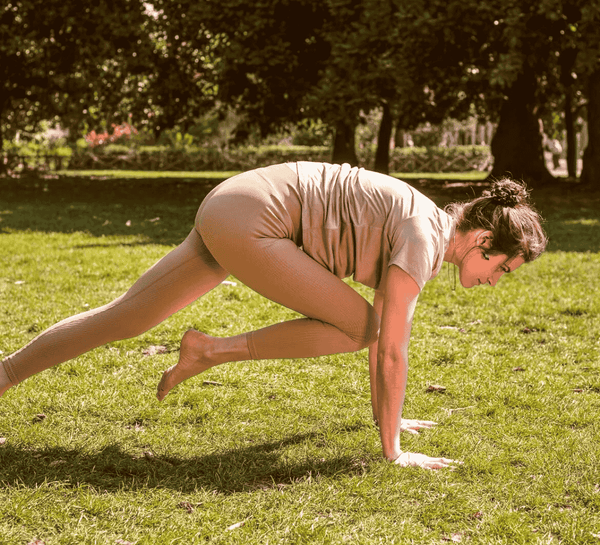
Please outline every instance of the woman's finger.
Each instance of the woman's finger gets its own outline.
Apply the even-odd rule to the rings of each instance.
[[[411,428],[415,429],[424,428],[430,428],[434,425],[436,425],[436,422],[428,421],[424,420],[402,419],[402,426],[406,428]]]
[[[436,422],[423,420],[418,420],[416,421],[420,426],[429,428],[437,424]]]
[[[451,464],[456,463],[462,464],[464,462],[457,461],[452,459],[440,458],[439,460],[445,463]]]

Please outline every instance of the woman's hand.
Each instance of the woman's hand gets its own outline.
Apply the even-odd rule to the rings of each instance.
[[[418,430],[426,428],[428,429],[437,424],[436,422],[423,420],[407,419],[401,419],[400,431],[406,431],[413,434],[418,434]]]
[[[427,469],[439,469],[448,467],[452,464],[462,464],[462,462],[444,458],[434,458],[423,454],[417,453],[402,452],[400,456],[393,462],[402,467],[419,467]]]

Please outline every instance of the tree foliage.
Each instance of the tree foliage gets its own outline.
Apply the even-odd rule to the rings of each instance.
[[[59,117],[65,126],[75,126],[87,117],[97,114],[106,119],[117,112],[119,104],[128,100],[133,104],[137,91],[136,80],[149,72],[151,44],[144,27],[145,19],[143,4],[135,0],[48,0],[42,3],[31,0],[11,0],[0,12],[0,124],[9,136],[18,129],[35,125],[39,120]]]
[[[303,99],[316,82],[324,62],[329,56],[329,46],[320,38],[320,28],[326,15],[322,2],[315,0],[262,0],[254,3],[241,0],[210,0],[202,2],[187,0],[177,4],[177,9],[186,14],[187,36],[193,47],[203,50],[208,46],[214,59],[209,79],[213,82],[218,100],[239,110],[265,134],[287,122],[297,122],[308,116],[302,109]]]
[[[551,178],[544,165],[539,118],[548,132],[566,128],[569,141],[574,139],[574,117],[587,113],[590,127],[590,144],[585,158],[584,179],[595,179],[598,174],[599,119],[600,0],[314,0],[261,0],[249,3],[243,0],[155,0],[147,4],[139,0],[11,0],[0,12],[0,125],[7,136],[42,119],[60,118],[62,126],[106,130],[111,124],[131,121],[139,128],[146,126],[157,132],[177,126],[187,129],[203,114],[216,107],[242,114],[248,127],[257,126],[264,135],[287,123],[320,118],[335,132],[334,160],[357,161],[354,146],[354,130],[371,111],[379,109],[385,112],[379,134],[378,170],[386,170],[391,125],[409,130],[424,122],[439,123],[450,116],[460,119],[473,114],[500,124],[493,143],[495,176],[505,173],[541,181]]]

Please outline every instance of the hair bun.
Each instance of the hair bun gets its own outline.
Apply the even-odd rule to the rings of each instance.
[[[488,197],[500,205],[508,207],[516,207],[517,205],[526,204],[528,201],[528,193],[525,184],[507,179],[504,179],[493,182],[491,189],[483,192],[483,196]]]

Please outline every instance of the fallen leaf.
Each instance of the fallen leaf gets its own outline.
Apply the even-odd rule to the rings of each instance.
[[[462,535],[457,533],[455,533],[450,536],[451,537],[444,536],[442,539],[445,541],[450,542],[454,542],[458,543],[462,542]]]
[[[221,283],[225,285],[237,286],[237,283],[230,281],[225,280]]]
[[[521,331],[526,334],[529,334],[533,332],[537,332],[538,331],[536,328],[532,328],[524,327]]]
[[[442,392],[446,391],[446,387],[445,386],[432,384],[427,387],[427,391],[433,391]]]
[[[238,528],[242,527],[245,523],[245,521],[241,521],[232,525],[227,528],[227,531],[231,531]]]
[[[513,367],[513,372],[517,372],[524,371],[526,370],[522,367],[515,367],[514,369]]]
[[[46,545],[44,544],[46,543],[41,540],[36,539],[27,544],[30,545]]]
[[[146,451],[147,452],[143,452],[144,457],[148,459],[152,459],[154,458],[154,454],[152,452]]]
[[[582,393],[585,391],[581,388],[576,388],[572,390],[574,391],[572,392],[577,393]]]
[[[132,223],[131,220],[129,220],[124,224],[128,227],[130,227]]]
[[[148,220],[150,222],[156,222],[160,220],[160,217],[158,217]]]
[[[51,466],[55,466],[67,463],[65,460],[55,460],[48,465]]]
[[[1,437],[0,438],[0,446],[5,444],[7,440],[5,439],[7,438]]]
[[[32,419],[33,424],[34,423],[42,422],[45,418],[46,420],[46,415],[42,413],[38,414]]]
[[[471,515],[471,518],[478,519],[478,520],[482,518],[483,518],[483,514],[479,511],[474,513]]]
[[[115,543],[118,545],[135,545],[135,543],[134,542],[130,542],[122,539],[117,539]]]
[[[187,502],[180,502],[178,505],[179,508],[185,509],[188,513],[192,513],[194,510],[194,509],[191,503]]]
[[[148,356],[152,356],[158,354],[163,354],[168,353],[168,349],[164,346],[160,345],[156,346],[153,345],[148,347],[142,351],[143,355]]]
[[[203,385],[221,386],[223,386],[223,384],[219,382],[207,380],[205,380],[204,382],[203,380]]]
[[[17,281],[16,280],[15,285],[20,285],[25,284],[25,281]]]
[[[596,534],[592,533],[592,536],[598,539],[600,539],[600,534]]]

